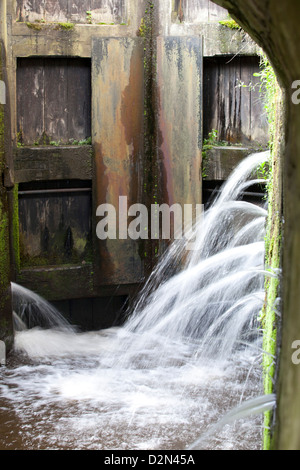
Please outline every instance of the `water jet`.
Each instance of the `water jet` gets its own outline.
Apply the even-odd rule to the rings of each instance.
[[[177,240],[170,247],[150,277],[126,323],[122,326],[99,331],[79,333],[37,296],[16,284],[12,285],[15,312],[19,321],[15,335],[15,349],[21,356],[20,362],[1,371],[0,399],[15,413],[22,432],[22,442],[12,442],[14,448],[89,449],[185,449],[199,437],[209,431],[209,439],[204,441],[206,449],[259,449],[261,444],[262,426],[261,414],[249,417],[262,404],[261,413],[264,409],[265,399],[260,399],[262,392],[261,362],[262,340],[258,316],[264,301],[264,229],[266,212],[264,208],[239,202],[247,181],[253,177],[253,170],[268,157],[268,151],[249,156],[236,170],[226,184],[198,227],[197,250],[186,252],[185,245],[189,240]],[[223,416],[240,403],[241,397],[246,401],[245,407],[221,420]],[[216,422],[222,422],[217,437],[211,435],[209,428]],[[241,426],[229,427],[233,416],[243,420]],[[20,322],[25,324],[26,328],[20,328]],[[43,313],[37,315],[38,307]]]

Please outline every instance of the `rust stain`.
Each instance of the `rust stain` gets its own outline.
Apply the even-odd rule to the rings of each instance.
[[[130,40],[123,38],[107,41],[105,54],[99,56],[101,66],[98,67],[98,75],[94,81],[95,93],[99,94],[98,103],[94,109],[96,117],[93,122],[97,125],[95,140],[99,143],[95,144],[96,160],[96,169],[97,201],[98,205],[104,203],[112,204],[116,210],[118,220],[120,220],[119,207],[119,196],[127,196],[128,204],[140,202],[134,198],[138,197],[139,183],[139,160],[142,138],[143,74],[143,64],[141,52],[133,44]],[[98,270],[102,282],[117,283],[134,282],[138,272],[138,268],[134,261],[136,247],[131,240],[120,240],[117,232],[117,239],[98,243],[100,263],[103,268],[103,273]]]
[[[122,94],[121,113],[121,121],[124,128],[126,143],[129,148],[129,177],[130,181],[129,188],[130,189],[129,200],[131,204],[142,202],[142,168],[140,168],[140,161],[143,145],[143,83],[144,79],[143,74],[143,56],[141,51],[141,47],[134,47],[130,61],[129,81]]]
[[[95,180],[96,186],[95,190],[96,194],[97,207],[107,202],[107,197],[109,190],[109,180],[107,174],[107,168],[103,162],[102,145],[99,143],[95,143],[94,147],[95,167]],[[114,263],[107,245],[107,241],[97,239],[97,252],[95,257],[95,261],[96,283],[109,283],[109,280],[113,277],[115,270]]]
[[[163,95],[164,86],[163,69],[164,65],[163,60],[163,54],[164,42],[158,41],[157,58],[158,67],[157,80],[159,111],[159,128],[160,132],[159,147],[159,153],[162,158],[163,170],[163,182],[164,194],[163,198],[165,203],[171,205],[175,202],[174,199],[173,170],[172,166],[171,143],[170,141],[172,133],[172,125],[170,117],[166,119],[165,113]]]
[[[182,5],[182,0],[180,0],[178,12],[178,17],[181,23],[182,22],[183,22],[184,19],[184,15]]]

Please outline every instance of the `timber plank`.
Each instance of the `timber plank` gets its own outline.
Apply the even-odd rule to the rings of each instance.
[[[17,98],[18,116],[18,139],[20,143],[26,144],[33,143],[42,136],[44,128],[44,63],[43,59],[19,59],[18,63],[17,86],[18,94]]]
[[[52,141],[63,144],[68,143],[71,139],[82,140],[91,136],[91,68],[90,61],[86,59],[46,58],[19,59],[17,76],[18,90],[17,102],[18,112],[18,130],[21,143],[28,145],[36,142],[48,144]]]

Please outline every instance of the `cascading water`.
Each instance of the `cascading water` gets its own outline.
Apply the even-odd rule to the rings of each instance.
[[[56,308],[33,292],[19,285],[12,283],[13,305],[13,313],[14,327],[15,331],[22,331],[31,329],[35,327],[40,327],[46,329],[53,329],[57,328],[71,330],[73,329]]]
[[[261,373],[261,333],[258,319],[264,296],[264,231],[266,210],[262,207],[239,200],[244,190],[253,183],[253,171],[268,158],[268,152],[262,152],[247,158],[236,170],[224,186],[218,198],[199,223],[193,251],[186,251],[188,240],[175,241],[154,271],[127,321],[124,326],[96,332],[78,333],[70,327],[52,310],[52,320],[41,328],[36,326],[36,306],[45,313],[41,299],[17,285],[12,285],[17,329],[14,343],[19,359],[9,367],[1,370],[0,401],[2,411],[9,417],[13,412],[17,419],[5,421],[6,437],[0,439],[0,448],[83,449],[186,449],[195,442],[207,449],[260,449],[262,420],[260,415],[245,418],[245,413],[237,414],[237,425],[223,419],[221,428],[203,441],[196,439],[208,430],[235,406],[250,398],[258,397],[262,394]],[[34,308],[28,309],[28,303],[34,304]]]

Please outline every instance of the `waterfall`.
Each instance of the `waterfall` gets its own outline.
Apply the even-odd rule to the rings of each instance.
[[[264,235],[267,212],[265,208],[254,204],[238,200],[245,188],[259,181],[253,178],[253,173],[258,166],[268,158],[270,152],[262,152],[251,155],[238,166],[222,189],[219,196],[198,223],[195,249],[190,251],[182,268],[182,261],[186,254],[186,247],[190,240],[175,242],[158,265],[145,288],[138,303],[125,328],[139,336],[142,343],[156,335],[164,338],[164,342],[170,340],[196,344],[196,353],[206,361],[209,357],[227,359],[235,349],[259,336],[258,315],[263,303],[264,295]],[[179,265],[181,269],[175,274],[170,276],[170,268]],[[137,349],[134,343],[131,348]]]
[[[40,296],[30,290],[15,283],[11,283],[13,308],[13,313],[14,327],[15,331],[22,331],[37,327],[49,329],[64,329],[72,331],[73,329],[59,311],[52,305]]]
[[[243,191],[254,183],[261,182],[255,175],[256,168],[269,157],[268,151],[251,155],[242,162],[224,185],[215,201],[197,224],[192,250],[186,250],[191,239],[176,240],[165,253],[147,282],[125,324],[121,327],[95,332],[78,333],[44,300],[16,284],[12,285],[14,309],[16,320],[16,350],[29,358],[29,365],[21,365],[1,373],[0,395],[10,404],[19,421],[24,433],[24,445],[42,448],[123,449],[183,449],[205,444],[206,449],[243,449],[256,448],[260,445],[262,428],[261,417],[247,418],[236,432],[228,423],[268,409],[274,405],[274,397],[262,397],[261,364],[262,343],[259,316],[264,300],[264,282],[266,274],[264,267],[264,237],[267,212],[263,204],[256,205],[242,200]],[[33,419],[36,431],[28,430]],[[239,404],[238,412],[229,412]],[[30,412],[31,408],[35,410],[34,419]]]

